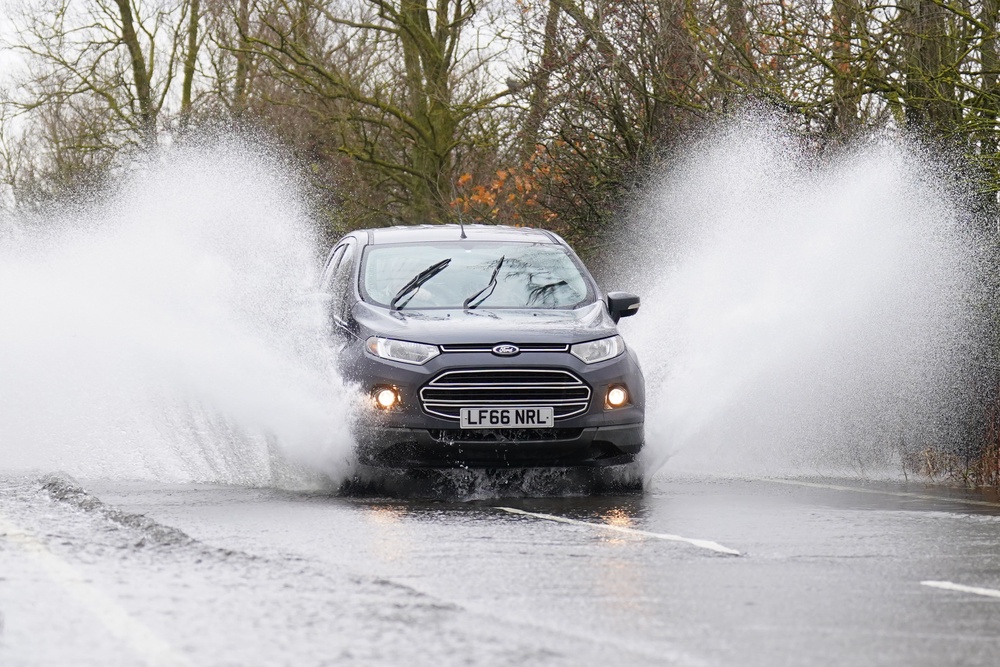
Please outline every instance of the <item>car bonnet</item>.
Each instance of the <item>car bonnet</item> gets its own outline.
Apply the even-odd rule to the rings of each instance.
[[[550,343],[571,344],[617,334],[616,325],[608,315],[603,302],[597,302],[574,309],[479,309],[473,310],[451,309],[404,310],[394,311],[360,302],[354,307],[354,317],[365,330],[364,335],[376,335],[432,344],[495,343]]]

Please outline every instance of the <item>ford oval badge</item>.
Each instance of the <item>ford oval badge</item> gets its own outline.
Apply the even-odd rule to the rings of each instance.
[[[501,344],[493,347],[492,351],[495,355],[502,356],[513,356],[519,354],[520,350],[517,346],[509,344]]]

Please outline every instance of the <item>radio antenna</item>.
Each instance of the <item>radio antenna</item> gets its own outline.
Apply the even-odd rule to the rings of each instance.
[[[467,236],[464,229],[464,222],[462,210],[463,208],[463,203],[458,201],[457,192],[455,181],[452,181],[453,202],[458,202],[458,220],[460,225],[460,239],[466,240]]]

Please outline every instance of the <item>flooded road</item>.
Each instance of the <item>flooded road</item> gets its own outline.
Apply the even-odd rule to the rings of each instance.
[[[0,665],[316,665],[339,664],[476,665],[815,665],[848,664],[925,665],[997,665],[1000,659],[1000,504],[987,497],[920,485],[813,479],[756,480],[660,477],[644,494],[543,499],[497,499],[462,502],[339,497],[328,494],[200,485],[168,485],[82,480],[78,489],[67,478],[4,477],[0,482]]]

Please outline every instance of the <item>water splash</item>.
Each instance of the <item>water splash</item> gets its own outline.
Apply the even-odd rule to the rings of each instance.
[[[224,139],[170,150],[162,160],[137,169],[101,202],[17,221],[0,242],[0,451],[3,469],[58,469],[80,476],[269,484],[303,466],[336,477],[349,469],[352,445],[345,428],[349,395],[333,370],[322,311],[299,298],[315,277],[317,252],[303,194],[288,168],[261,147]]]
[[[643,359],[648,385],[647,470],[684,467],[723,472],[812,472],[831,467],[859,469],[892,461],[902,451],[957,440],[966,421],[980,269],[961,200],[949,185],[950,173],[907,142],[878,137],[832,159],[815,160],[798,139],[775,123],[746,117],[695,144],[649,192],[631,229],[632,283],[642,286],[643,311],[621,325]],[[58,469],[79,476],[259,484],[297,483],[302,468],[343,480],[353,468],[348,423],[352,393],[336,375],[322,312],[299,298],[315,278],[317,249],[303,193],[287,167],[259,147],[224,140],[171,150],[161,161],[138,170],[101,202],[17,221],[0,235],[0,469]],[[460,475],[445,478],[465,496],[506,494],[512,485],[531,495],[548,482],[538,473],[496,489]]]
[[[898,463],[900,455],[928,445],[954,447],[968,425],[977,298],[981,273],[962,200],[950,183],[951,172],[908,141],[877,136],[833,157],[818,158],[779,122],[751,114],[720,128],[691,147],[653,188],[638,210],[629,246],[640,250],[631,265],[631,283],[643,286],[640,316],[622,322],[628,338],[638,348],[648,378],[647,467],[649,475],[671,460],[670,468],[735,473],[861,471]]]

